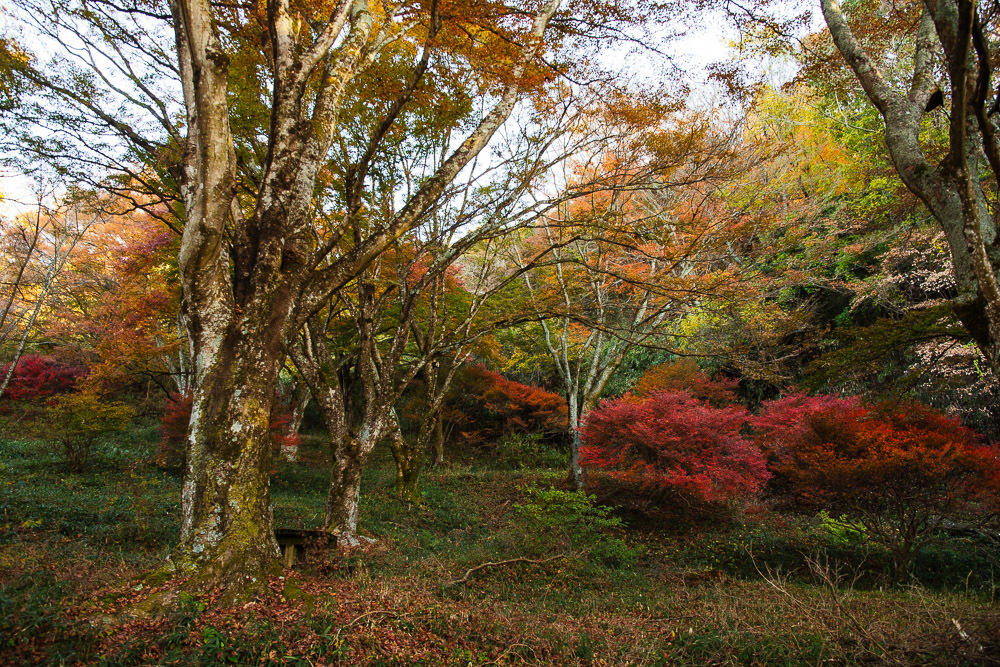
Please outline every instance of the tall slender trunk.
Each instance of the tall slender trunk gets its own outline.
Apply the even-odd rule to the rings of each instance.
[[[406,441],[402,434],[398,419],[394,414],[390,421],[389,428],[389,443],[397,468],[395,490],[397,497],[404,501],[419,505],[423,504],[422,494],[419,482],[427,444],[418,436],[413,444]]]
[[[432,466],[439,467],[445,465],[445,439],[444,420],[440,414],[436,416],[434,429],[433,452]]]
[[[571,457],[570,464],[570,474],[573,482],[577,490],[584,488],[585,480],[584,472],[580,460],[580,450],[581,442],[579,429],[578,398],[574,392],[570,391],[567,397],[568,410],[567,427],[569,432]]]
[[[291,418],[286,427],[286,433],[291,436],[298,436],[306,409],[311,399],[311,394],[306,383],[301,380],[296,380],[292,390],[292,407]],[[294,437],[290,442],[282,444],[280,453],[286,461],[293,462],[297,460],[299,452],[298,439]]]

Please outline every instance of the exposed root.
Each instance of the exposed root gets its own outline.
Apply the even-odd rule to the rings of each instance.
[[[361,546],[364,544],[374,544],[378,541],[373,538],[357,534],[358,533],[350,533],[348,534],[341,534],[336,536],[336,544],[339,549],[353,548]]]

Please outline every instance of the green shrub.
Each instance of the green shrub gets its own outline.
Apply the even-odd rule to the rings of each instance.
[[[32,429],[39,438],[56,442],[61,447],[66,463],[71,470],[77,472],[83,470],[98,438],[108,433],[126,430],[135,411],[124,403],[105,400],[93,392],[82,391],[77,393],[61,396],[47,403],[36,418]]]
[[[620,530],[624,525],[620,518],[613,516],[611,508],[594,504],[594,497],[582,491],[565,491],[551,487],[541,487],[526,485],[519,488],[525,496],[525,502],[516,504],[515,509],[525,520],[525,526],[537,546],[551,550],[552,544],[561,545],[568,550],[586,552],[591,558],[608,567],[620,567],[634,564],[640,551],[629,546],[620,538],[608,535],[608,531]]]
[[[513,469],[564,468],[568,466],[569,458],[569,452],[562,448],[558,448],[544,441],[543,434],[512,433],[505,436],[498,441],[496,449],[496,460],[502,467]]]
[[[821,523],[821,529],[826,532],[834,543],[841,544],[863,543],[867,537],[867,531],[862,521],[850,521],[844,514],[837,518],[832,517],[827,511],[823,510],[818,513]]]

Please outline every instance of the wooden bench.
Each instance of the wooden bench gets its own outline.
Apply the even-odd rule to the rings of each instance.
[[[320,530],[280,528],[275,530],[275,536],[282,553],[282,561],[285,568],[292,568],[296,562],[304,561],[307,548],[335,546],[336,538],[328,532]]]

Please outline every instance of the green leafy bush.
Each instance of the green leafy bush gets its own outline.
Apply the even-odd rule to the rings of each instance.
[[[56,442],[62,449],[66,464],[72,471],[79,472],[85,467],[94,445],[99,437],[105,434],[125,430],[129,425],[134,413],[132,408],[121,402],[107,401],[89,390],[57,397],[46,404],[34,422],[33,429],[39,438]]]
[[[568,466],[569,454],[565,448],[558,448],[545,442],[542,434],[512,433],[501,438],[497,445],[496,453],[497,461],[502,467],[516,469],[559,468],[564,468]]]
[[[867,536],[866,529],[862,521],[852,521],[845,515],[836,518],[831,516],[827,511],[823,510],[818,513],[821,523],[821,528],[829,534],[834,543],[845,544],[864,542]]]
[[[516,504],[515,509],[526,521],[526,527],[531,535],[535,535],[536,546],[550,548],[556,545],[568,550],[586,552],[593,559],[608,567],[620,567],[634,564],[639,554],[639,550],[628,545],[621,539],[607,533],[623,528],[624,524],[620,518],[613,516],[611,508],[594,504],[595,497],[582,491],[564,491],[551,486],[545,487],[526,485],[519,488],[525,496],[525,502]]]

